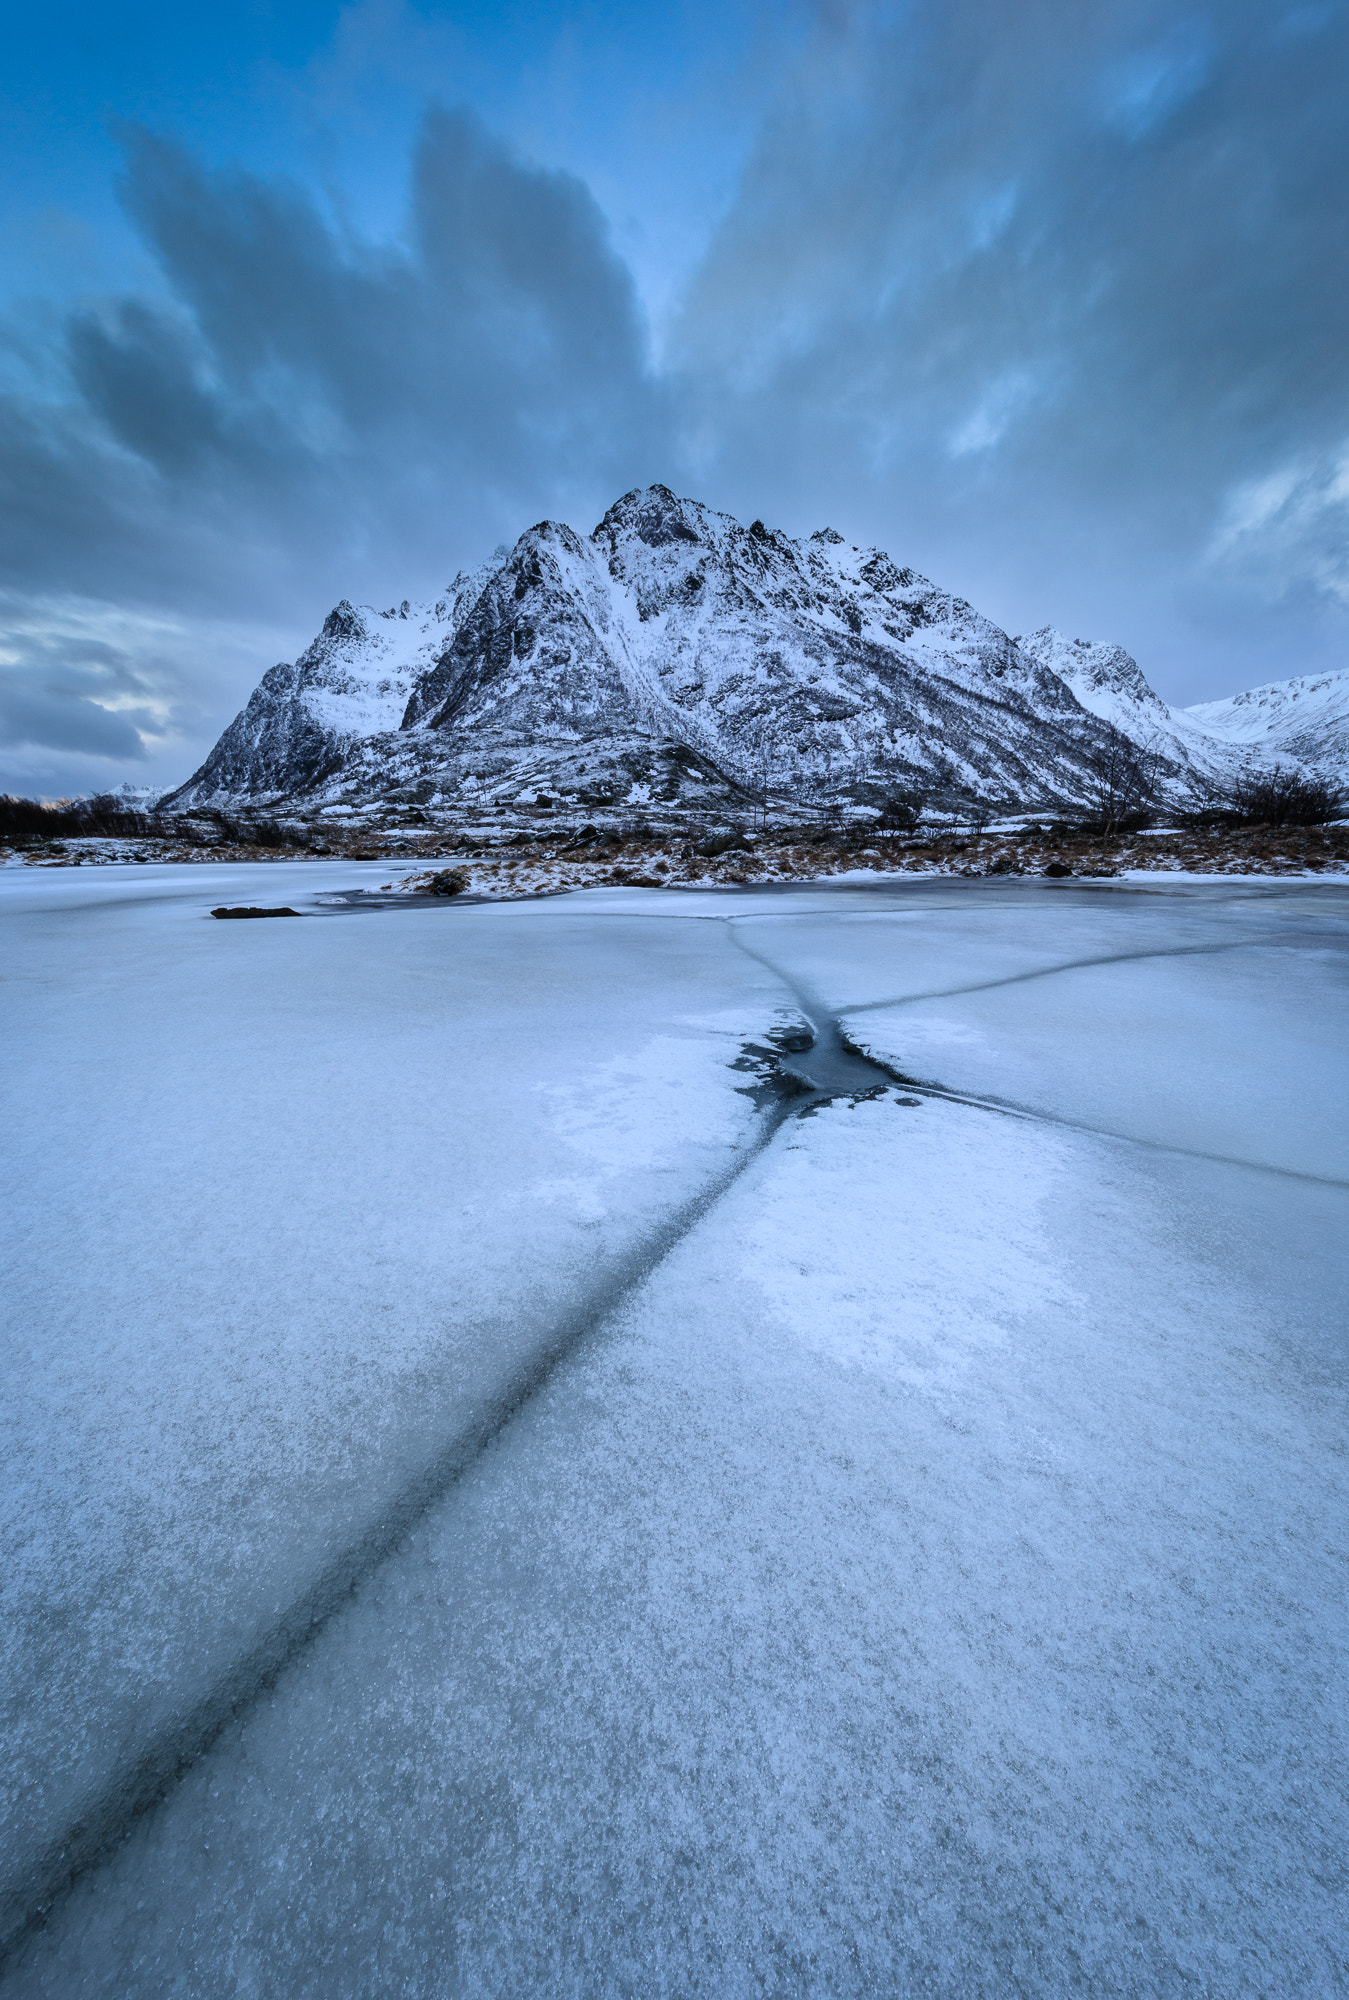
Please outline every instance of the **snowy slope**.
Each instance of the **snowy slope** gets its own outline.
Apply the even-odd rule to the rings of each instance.
[[[1014,641],[1021,652],[1061,679],[1085,710],[1114,726],[1137,743],[1159,752],[1175,769],[1177,776],[1220,781],[1231,777],[1250,757],[1234,744],[1220,741],[1196,719],[1194,712],[1172,708],[1156,694],[1132,656],[1120,645],[1068,637],[1049,626]]]
[[[1278,757],[1299,759],[1349,784],[1349,670],[1315,677],[1298,677],[1262,686],[1231,698],[1199,704],[1179,713],[1220,741],[1255,748]]]
[[[442,651],[481,590],[492,564],[456,576],[441,600],[414,608],[408,601],[384,611],[342,600],[329,614],[317,638],[295,663],[282,662],[272,668],[189,782],[162,802],[171,808],[227,801],[243,797],[278,797],[315,786],[338,770],[353,747],[376,733],[398,727],[413,685]]]

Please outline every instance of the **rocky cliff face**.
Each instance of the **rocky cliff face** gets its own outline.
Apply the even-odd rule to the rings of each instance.
[[[1183,730],[1120,648],[1083,648],[1047,630],[1018,643],[970,607],[875,549],[856,549],[828,528],[797,542],[756,522],[749,527],[657,486],[625,495],[587,537],[559,523],[543,522],[432,604],[380,612],[341,603],[299,662],[274,668],[173,803],[180,806],[243,801],[328,806],[410,798],[451,809],[549,799],[583,809],[767,793],[796,799],[875,798],[900,788],[1040,806],[1082,797],[1085,761],[1109,724],[1166,731],[1164,767],[1176,779],[1197,759],[1188,739],[1209,743],[1218,762],[1235,754],[1191,723]]]
[[[349,756],[365,741],[399,727],[413,688],[440,655],[481,590],[492,565],[457,577],[439,601],[414,608],[407,601],[383,611],[342,600],[329,614],[317,638],[294,664],[284,662],[272,667],[194,776],[164,803],[169,806],[214,804],[247,799],[283,799],[297,794],[318,793],[340,774]]]

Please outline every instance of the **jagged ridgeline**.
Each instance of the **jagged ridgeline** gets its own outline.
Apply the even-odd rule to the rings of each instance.
[[[750,797],[809,803],[875,803],[895,792],[1038,807],[1082,799],[1088,762],[1109,725],[1152,736],[1167,776],[1220,772],[1237,754],[1164,706],[1126,653],[1044,632],[1018,643],[972,608],[877,550],[854,548],[829,528],[797,541],[756,522],[748,527],[658,485],[624,495],[589,535],[545,521],[430,603],[377,610],[341,602],[297,662],[274,667],[169,808],[250,801],[304,809],[410,799],[456,812],[522,803],[588,812],[617,806],[682,807]]]

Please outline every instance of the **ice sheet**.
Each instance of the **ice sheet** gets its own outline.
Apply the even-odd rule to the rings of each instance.
[[[657,1247],[683,1210],[734,1170],[756,1122],[736,1060],[744,1037],[764,1034],[781,1003],[778,985],[713,927],[617,914],[598,927],[563,904],[213,923],[215,901],[277,903],[353,876],[277,868],[127,871],[3,886],[6,1120],[3,1477],[3,1885],[12,1913],[33,1897],[74,1828],[113,1825],[278,1661],[528,1381],[542,1356],[586,1326]]]
[[[1238,1161],[1271,1149],[1296,1172],[1320,1171],[1334,1120],[1308,1113],[1343,1086],[1343,1000],[1326,958],[1344,923],[1332,894],[1279,903],[1187,898],[1143,911],[1120,898],[842,893],[755,897],[602,895],[480,914],[498,964],[505,926],[574,925],[598,1009],[621,967],[627,1006],[676,985],[695,1049],[725,1030],[730,959],[760,980],[735,1005],[886,1003],[848,1019],[898,1059],[912,1024],[942,1017],[1022,1065],[1004,1096],[1054,1090],[1053,1115],[1148,1129],[1149,1146],[901,1090],[789,1119],[595,1338],[554,1370],[530,1402],[106,1867],[88,1873],[11,1975],[16,1993],[275,1994],[1342,1991],[1345,1981],[1345,1190],[1192,1156],[1206,1088],[1224,1099],[1219,1135]],[[404,913],[362,918],[406,983],[437,918],[403,951]],[[615,1074],[592,1151],[648,1084]],[[961,984],[985,986],[944,1016],[892,1001]],[[995,987],[987,982],[1096,954],[1113,966]],[[608,1157],[617,1204],[641,1145],[632,1137]],[[723,1106],[719,1083],[699,1087],[698,1117]],[[958,1033],[929,1051],[973,1063]],[[467,978],[453,1003],[477,1020]]]
[[[1342,1036],[1349,1007],[1349,928],[1339,914],[1343,894],[1285,891],[1267,897],[1190,899],[1100,891],[1057,902],[1049,892],[942,908],[934,905],[820,918],[791,913],[742,919],[734,926],[745,948],[792,976],[839,1016],[857,1044],[911,1077],[1142,1140],[1349,1182],[1349,1075]]]

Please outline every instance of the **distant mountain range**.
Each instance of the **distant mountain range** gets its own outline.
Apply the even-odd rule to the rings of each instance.
[[[1185,711],[1168,708],[1124,649],[1042,630],[1017,639],[880,550],[851,547],[829,528],[795,541],[756,522],[749,527],[658,485],[623,496],[588,537],[545,521],[430,603],[377,609],[340,602],[301,658],[272,668],[189,782],[161,803],[169,808],[249,804],[300,810],[412,803],[456,813],[540,804],[566,811],[716,804],[753,794],[816,804],[920,791],[933,800],[1045,809],[1085,798],[1089,761],[1113,726],[1154,753],[1165,790],[1183,793],[1274,754],[1349,776],[1349,673],[1286,683]]]

